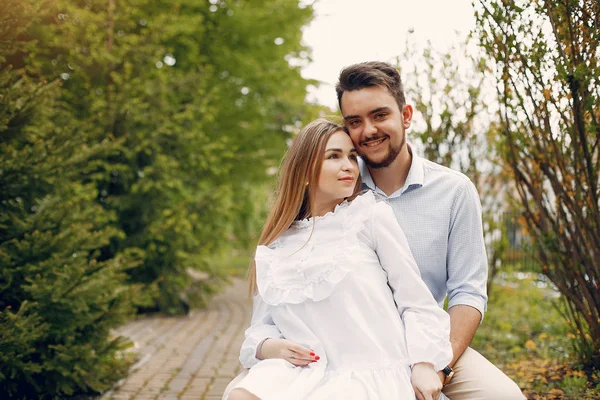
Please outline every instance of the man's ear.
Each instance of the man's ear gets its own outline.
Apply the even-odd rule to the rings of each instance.
[[[411,125],[412,118],[413,114],[413,109],[411,105],[407,104],[405,104],[402,109],[403,123],[403,125],[405,129],[409,128]]]

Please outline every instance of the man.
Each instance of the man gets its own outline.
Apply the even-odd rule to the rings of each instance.
[[[466,176],[417,156],[406,142],[405,130],[410,127],[413,114],[412,106],[405,104],[403,85],[398,71],[389,64],[380,62],[367,62],[346,67],[340,74],[336,89],[340,109],[349,134],[362,160],[361,173],[364,187],[375,191],[387,199],[407,237],[423,279],[440,305],[448,298],[448,310],[451,320],[451,340],[454,357],[449,366],[438,373],[444,387],[443,393],[453,400],[470,399],[524,399],[519,387],[490,362],[469,346],[486,309],[487,260],[483,238],[480,202],[475,187]]]

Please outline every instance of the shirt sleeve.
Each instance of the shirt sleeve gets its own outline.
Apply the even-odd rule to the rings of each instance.
[[[488,274],[488,263],[484,241],[481,214],[481,204],[475,187],[471,181],[465,181],[465,185],[457,193],[451,213],[451,222],[448,242],[447,275],[448,308],[458,305],[466,305],[476,308],[481,314],[482,321],[487,305],[487,289],[486,285]]]
[[[405,235],[398,223],[390,206],[383,202],[376,203],[372,224],[372,231],[374,246],[382,267],[386,273],[387,277],[397,308],[405,327],[405,333],[410,365],[422,362],[428,362],[434,365],[436,372],[442,369],[452,360],[453,354],[449,339],[450,327],[450,317],[437,303],[426,285],[421,278],[416,262],[411,252]]]
[[[256,353],[258,345],[264,340],[268,338],[283,338],[283,336],[278,328],[272,320],[270,306],[264,302],[260,295],[256,295],[253,300],[253,312],[251,320],[251,325],[245,332],[245,339],[241,347],[239,360],[244,368],[250,368],[261,360],[256,358]]]

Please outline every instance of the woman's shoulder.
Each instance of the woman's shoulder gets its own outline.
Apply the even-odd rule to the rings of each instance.
[[[371,190],[363,190],[351,203],[350,208],[353,214],[362,214],[363,216],[362,221],[368,221],[377,220],[383,218],[389,218],[393,213],[391,207],[383,196]]]
[[[354,211],[370,212],[376,204],[380,203],[384,199],[379,195],[370,189],[368,190],[364,190],[358,194],[355,198],[348,202],[348,208]]]

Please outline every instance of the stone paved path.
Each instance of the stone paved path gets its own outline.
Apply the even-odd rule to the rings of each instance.
[[[139,355],[139,361],[131,370],[129,376],[110,391],[102,396],[100,400],[219,400],[227,384],[241,369],[238,359],[239,351],[244,332],[250,321],[251,307],[248,297],[246,282],[236,279],[231,286],[213,299],[207,309],[195,311],[189,315],[178,317],[154,317],[137,320],[122,327],[118,332],[122,335],[128,337],[135,343],[135,348]]]

